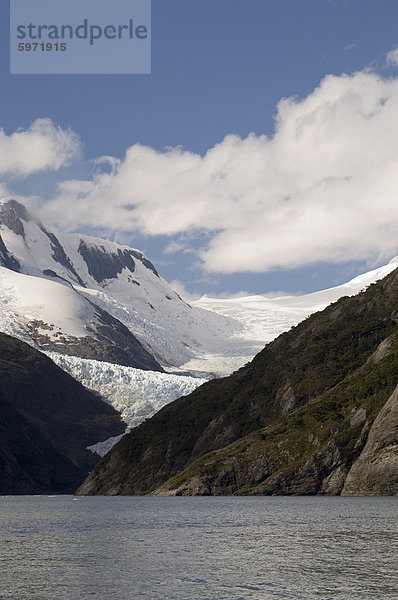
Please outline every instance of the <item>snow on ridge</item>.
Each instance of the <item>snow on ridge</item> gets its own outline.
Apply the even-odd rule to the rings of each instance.
[[[51,233],[34,218],[26,220],[22,217],[24,235],[16,233],[14,228],[0,222],[1,236],[7,248],[19,262],[25,277],[35,275],[37,279],[19,279],[18,288],[25,286],[28,293],[18,294],[12,288],[2,286],[3,274],[0,274],[0,321],[0,329],[37,347],[30,333],[29,324],[32,320],[44,322],[45,328],[37,331],[56,342],[62,332],[67,338],[91,334],[85,328],[94,318],[92,305],[84,301],[89,300],[122,322],[167,371],[214,375],[227,375],[247,362],[270,341],[312,313],[322,309],[342,296],[354,294],[397,267],[397,256],[389,264],[364,274],[341,286],[300,296],[282,296],[271,298],[260,295],[229,299],[215,299],[205,296],[198,301],[185,303],[165,280],[155,274],[147,264],[145,255],[139,250],[107,240],[83,234]],[[94,262],[112,263],[112,256],[122,250],[130,250],[140,255],[131,268],[125,267],[113,277],[97,281],[79,249],[81,240],[88,247],[106,253],[102,258],[94,252]],[[64,280],[51,278],[51,270]],[[35,296],[37,301],[32,304],[29,300]],[[74,286],[76,295],[66,282]],[[16,278],[24,276],[9,275]]]
[[[244,327],[237,321],[215,313],[192,307],[178,296],[164,279],[156,275],[144,262],[149,259],[140,251],[112,242],[78,234],[57,234],[79,275],[87,287],[75,286],[80,294],[111,314],[123,323],[162,366],[179,369],[193,358],[197,359],[199,368],[194,370],[212,373],[214,369],[207,363],[201,368],[199,356],[209,353],[235,352],[236,344],[235,336]],[[87,265],[77,249],[81,239],[92,247],[102,248],[109,253],[118,249],[134,250],[143,258],[135,261],[134,273],[125,268],[113,279],[105,280],[99,284],[90,277]]]
[[[145,254],[140,249],[103,238],[82,233],[62,233],[58,232],[56,234],[62,245],[67,245],[76,251],[81,241],[83,241],[89,248],[100,249],[106,252],[113,253],[117,252],[119,249],[124,250],[131,250],[140,254],[142,257],[147,258]]]
[[[59,366],[89,389],[98,393],[103,399],[117,410],[128,427],[134,427],[157,412],[165,405],[182,396],[188,395],[207,380],[192,377],[142,370],[89,359],[83,359],[51,352],[45,353]]]
[[[362,291],[368,286],[384,277],[397,268],[398,257],[394,258],[388,264],[357,276],[350,281],[339,286],[302,295],[283,295],[273,298],[260,295],[248,296],[228,299],[214,298],[207,296],[202,296],[199,300],[192,302],[193,306],[215,312],[222,315],[234,318],[242,323],[245,328],[240,337],[247,340],[256,340],[264,344],[271,341],[291,327],[297,324],[312,313],[322,310],[343,296],[352,296]]]

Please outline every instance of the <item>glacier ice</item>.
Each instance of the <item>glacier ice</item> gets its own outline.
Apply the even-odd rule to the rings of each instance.
[[[134,427],[152,415],[165,405],[181,396],[187,395],[207,380],[206,379],[142,370],[99,361],[63,355],[58,353],[48,352],[47,355],[59,366],[89,389],[96,392],[117,410],[128,427]]]

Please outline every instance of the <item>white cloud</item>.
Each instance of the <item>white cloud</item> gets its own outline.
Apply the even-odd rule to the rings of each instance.
[[[69,163],[71,159],[78,156],[80,152],[80,142],[78,136],[72,131],[63,129],[56,125],[49,119],[38,119],[26,130],[21,129],[9,135],[0,128],[0,174],[15,177],[24,177],[36,172],[44,170],[56,170]]]
[[[387,64],[389,64],[393,66],[398,66],[398,47],[396,47],[387,54],[386,60]]]
[[[186,245],[176,240],[172,240],[163,250],[164,254],[175,254],[184,250]]]
[[[290,98],[280,100],[277,108],[276,127],[273,137],[250,135],[244,139],[232,134],[209,150],[204,157],[178,148],[159,151],[138,144],[130,147],[122,161],[114,161],[109,172],[96,173],[91,181],[66,181],[60,187],[59,196],[46,206],[46,215],[71,230],[91,226],[127,231],[139,230],[147,236],[206,233],[209,243],[198,252],[207,273],[262,272],[273,269],[298,267],[320,261],[340,262],[390,256],[397,250],[398,197],[398,80],[382,78],[372,72],[360,72],[352,75],[327,76],[315,90],[304,99]],[[190,245],[195,248],[194,236]]]
[[[7,201],[11,198],[25,205],[26,207],[34,209],[36,205],[37,197],[31,195],[29,196],[25,195],[21,195],[11,191],[7,185],[4,181],[0,181],[0,203]]]

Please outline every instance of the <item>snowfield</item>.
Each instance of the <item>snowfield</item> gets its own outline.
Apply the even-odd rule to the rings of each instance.
[[[151,293],[146,295],[148,299],[127,296],[123,289],[116,291],[117,286],[115,281],[112,290],[100,290],[75,287],[80,293],[123,323],[167,371],[178,373],[191,373],[197,376],[213,376],[230,372],[230,366],[220,368],[219,360],[209,361],[206,357],[208,353],[212,355],[224,354],[233,356],[242,353],[240,348],[244,346],[243,355],[252,355],[250,343],[240,337],[245,325],[232,317],[226,317],[213,311],[190,306],[181,300],[177,301],[167,294],[170,298],[165,297],[163,280],[159,280],[158,286],[152,286]],[[195,367],[187,366],[193,358],[198,359]],[[241,361],[237,360],[232,366],[238,366]],[[119,278],[122,285],[123,272]]]
[[[20,337],[17,332],[21,333],[24,341],[32,344],[32,340],[29,334],[30,327],[33,322],[37,323],[38,332],[56,340],[59,336],[70,337],[82,337],[92,335],[86,325],[92,325],[96,319],[94,307],[81,296],[69,285],[46,279],[18,273],[0,266],[0,320],[3,332]]]
[[[205,363],[211,364],[214,371],[221,373],[227,371],[231,372],[253,358],[266,344],[313,313],[322,310],[331,303],[344,296],[351,296],[357,294],[371,284],[384,277],[398,267],[398,257],[394,257],[388,264],[358,276],[347,283],[328,289],[304,295],[269,298],[265,295],[259,295],[230,299],[220,299],[204,296],[196,301],[192,302],[193,306],[215,312],[226,317],[231,317],[242,324],[242,330],[234,336],[235,348],[237,355],[233,354],[233,347],[227,345],[223,356],[216,356],[210,353],[206,356],[197,357],[184,365],[186,370],[204,368]],[[239,347],[238,343],[239,339],[247,344]]]

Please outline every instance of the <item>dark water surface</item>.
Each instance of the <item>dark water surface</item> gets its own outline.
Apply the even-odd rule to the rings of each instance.
[[[218,498],[78,497],[0,497],[0,598],[16,600],[35,598],[46,600],[59,599],[183,600],[292,599],[353,600],[398,599],[398,498],[258,497]]]

